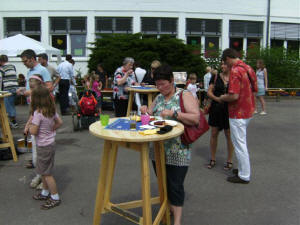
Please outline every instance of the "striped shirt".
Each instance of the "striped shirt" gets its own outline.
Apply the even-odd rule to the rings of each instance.
[[[2,79],[2,83],[1,86],[3,91],[8,91],[12,93],[15,93],[18,87],[18,82],[17,78],[16,69],[14,65],[6,63],[1,67],[3,71]]]

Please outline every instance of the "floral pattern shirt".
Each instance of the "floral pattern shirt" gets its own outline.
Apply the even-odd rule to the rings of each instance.
[[[238,60],[236,64],[232,66],[230,74],[229,85],[228,93],[235,94],[239,94],[238,100],[228,103],[229,118],[234,119],[246,119],[251,118],[253,114],[255,109],[254,96],[251,85],[248,75],[256,77],[255,73],[251,67],[247,65],[242,61]],[[255,80],[256,90],[257,88],[257,81]]]
[[[121,85],[118,85],[117,83],[118,79],[120,79],[125,76],[125,72],[123,69],[123,67],[119,67],[115,72],[114,76],[113,85],[113,97],[119,99],[128,99],[128,91],[126,91],[126,88],[131,86],[136,82],[135,79],[134,74],[130,74],[127,79],[126,82]]]
[[[170,165],[179,166],[189,166],[191,158],[191,145],[185,145],[181,143],[181,139],[180,136],[175,138],[174,138],[164,141],[165,156],[166,160],[166,164]],[[162,94],[158,95],[155,100],[155,106],[153,109],[153,115],[156,116],[160,116],[160,114],[163,110],[168,109],[168,110],[181,111],[180,106],[180,92],[182,91],[178,90],[166,103],[165,98]],[[150,157],[153,161],[154,159],[154,153],[153,148],[150,148]],[[174,118],[167,118],[165,119],[170,119],[174,120]]]

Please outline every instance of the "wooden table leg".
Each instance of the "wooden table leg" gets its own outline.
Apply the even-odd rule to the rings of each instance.
[[[14,143],[10,127],[8,121],[5,105],[4,107],[4,98],[1,98],[0,101],[0,113],[2,129],[2,136],[3,142],[5,142],[9,144],[10,149],[12,153],[14,162],[17,162],[18,160]]]
[[[110,201],[111,192],[113,179],[114,175],[115,168],[117,156],[118,149],[118,145],[116,143],[112,143],[112,147],[110,151],[109,159],[108,160],[107,175],[106,185],[106,189],[104,197],[104,206],[106,206]]]
[[[151,93],[148,93],[148,107],[149,109],[151,105],[153,100],[153,95],[155,94]]]
[[[128,118],[132,109],[133,100],[134,94],[134,92],[132,91],[130,91],[128,105],[126,117],[127,116]]]
[[[108,162],[109,157],[109,154],[112,146],[111,141],[105,140],[104,145],[104,150],[102,154],[102,157],[100,169],[100,175],[98,181],[97,193],[96,198],[95,207],[94,212],[93,225],[99,225],[101,220],[101,216],[104,206],[104,195],[106,191],[107,171],[109,160]]]
[[[168,199],[167,194],[166,172],[165,161],[165,153],[163,141],[159,141],[161,142],[155,143],[155,153],[156,167],[156,171],[161,170],[161,173],[157,173],[158,180],[160,192],[161,202],[161,204]],[[165,214],[163,219],[163,223],[167,225],[170,225],[170,217],[169,206],[167,203],[167,206]]]
[[[149,159],[149,154],[148,156],[149,151],[148,147],[148,143],[144,143],[143,145],[142,143],[141,158],[141,172],[142,190],[143,210],[143,225],[148,225],[152,224],[152,217],[151,200],[150,181]]]

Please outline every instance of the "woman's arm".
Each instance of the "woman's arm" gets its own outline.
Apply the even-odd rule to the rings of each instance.
[[[121,78],[117,79],[117,85],[120,86],[124,84],[127,80],[128,76],[134,71],[132,70],[127,70],[129,71],[125,72],[125,75]]]
[[[185,124],[190,125],[197,125],[199,122],[200,111],[199,110],[199,105],[196,99],[190,92],[183,92],[182,101],[183,99],[184,107],[186,112],[185,113],[181,112],[177,112],[178,114],[177,119]]]
[[[264,76],[265,88],[267,91],[268,87],[268,79],[267,74],[267,70],[265,67],[264,72]]]
[[[211,99],[217,102],[221,103],[220,97],[215,96],[213,93],[214,88],[214,84],[210,84],[208,89],[207,96]]]
[[[33,117],[31,114],[25,126],[24,131],[23,131],[25,135],[27,135],[29,131],[29,126],[31,123]]]
[[[155,99],[152,103],[149,109],[146,105],[142,105],[140,109],[140,110],[142,114],[146,114],[146,113],[150,115],[153,115],[153,108],[155,107],[156,101],[156,97]]]

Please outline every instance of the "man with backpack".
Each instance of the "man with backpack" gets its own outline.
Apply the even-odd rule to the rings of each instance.
[[[229,120],[232,141],[238,162],[238,169],[233,170],[234,176],[228,177],[226,181],[234,183],[240,183],[247,184],[250,180],[250,163],[246,140],[247,134],[247,127],[252,117],[255,110],[255,104],[254,100],[255,96],[253,92],[257,92],[257,81],[255,72],[251,67],[238,58],[237,52],[232,49],[224,49],[222,56],[222,60],[230,68],[230,72],[228,93],[219,97],[223,102],[228,102]]]

